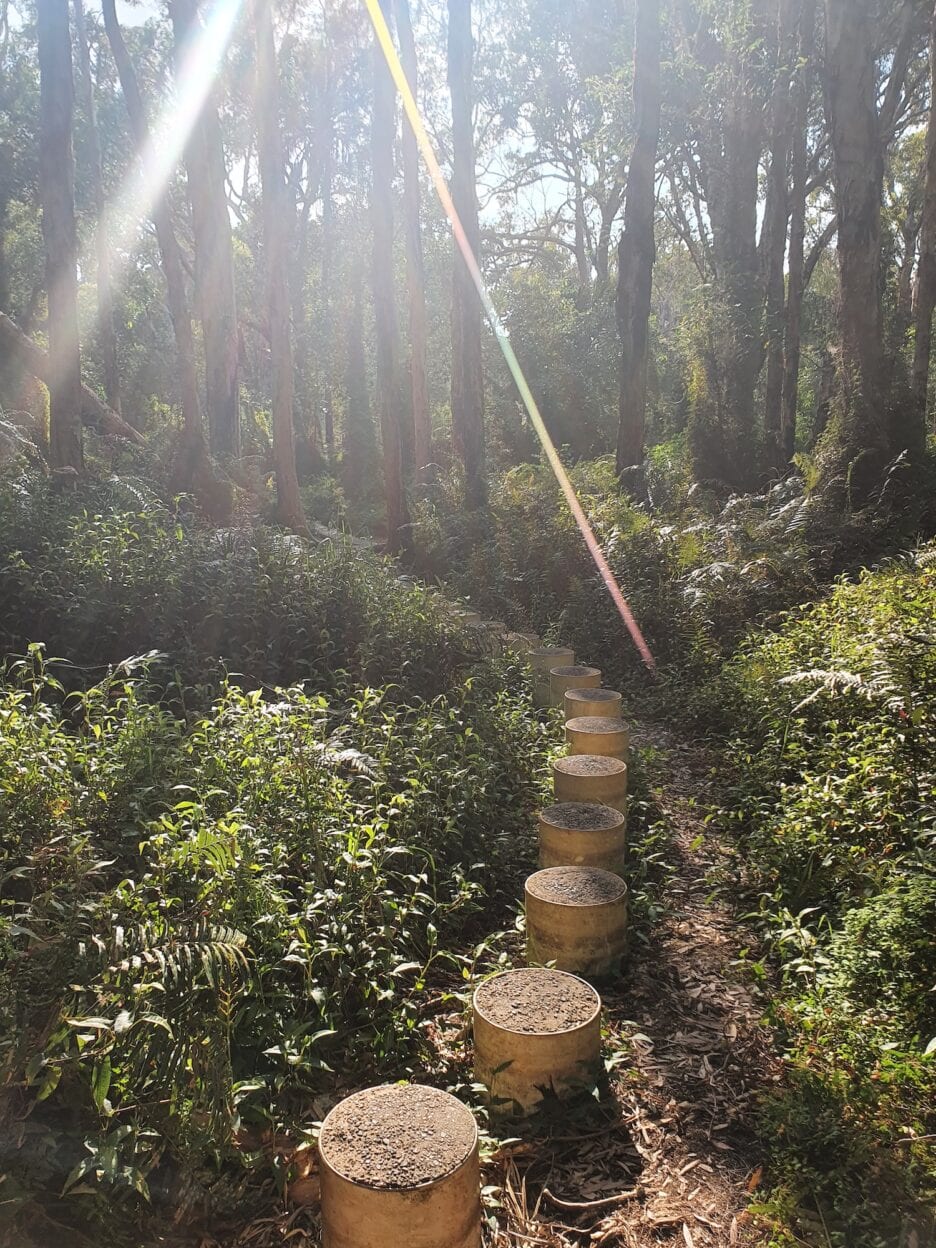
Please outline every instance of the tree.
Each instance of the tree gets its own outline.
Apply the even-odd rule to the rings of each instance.
[[[925,426],[929,381],[933,315],[936,308],[936,6],[931,21],[929,48],[930,62],[930,109],[926,136],[923,202],[920,229],[920,246],[915,307],[915,328],[912,385],[917,420],[921,426]]]
[[[42,211],[42,231],[45,248],[50,374],[50,452],[53,468],[84,469],[81,430],[81,380],[77,306],[77,242],[74,203],[74,167],[72,141],[73,85],[68,0],[39,0],[37,7],[37,34],[40,75],[40,155],[39,176]]]
[[[153,203],[152,212],[165,278],[167,301],[178,356],[180,397],[183,417],[183,439],[174,469],[178,488],[191,488],[205,457],[206,450],[198,390],[194,341],[186,291],[183,260],[165,194],[160,192]],[[117,68],[137,158],[149,149],[151,142],[145,108],[134,69],[116,16],[116,0],[101,0],[105,28]]]
[[[208,433],[212,452],[219,457],[232,458],[240,454],[240,433],[238,355],[238,332],[231,225],[225,190],[225,158],[216,107],[210,90],[193,122],[185,149],[185,164],[193,225],[196,299],[203,330]],[[174,32],[176,64],[190,74],[199,72],[189,53],[202,33],[196,0],[172,0],[169,7]]]
[[[765,290],[765,319],[766,363],[764,424],[769,465],[776,470],[783,470],[789,460],[781,430],[784,366],[784,331],[785,291],[784,262],[787,250],[787,229],[790,213],[789,165],[794,119],[792,88],[796,67],[797,33],[801,0],[778,0],[778,60],[770,106],[770,160],[762,232],[763,270]]]
[[[731,40],[723,67],[720,134],[707,127],[705,176],[715,264],[719,349],[717,382],[723,396],[719,422],[711,432],[721,444],[718,450],[721,460],[719,475],[735,488],[748,489],[754,480],[755,411],[755,390],[762,363],[762,283],[757,248],[757,205],[759,164],[763,141],[764,110],[762,97],[763,71],[756,49],[763,32],[761,5],[755,0],[741,29]]]
[[[409,546],[409,521],[403,476],[402,397],[398,368],[398,332],[394,285],[393,244],[393,157],[395,118],[395,87],[383,53],[375,36],[372,49],[374,91],[371,131],[372,177],[371,205],[373,238],[372,281],[376,324],[377,392],[383,455],[388,549],[396,551]],[[381,0],[381,6],[388,17],[388,0]]]
[[[454,246],[452,317],[452,366],[451,403],[454,445],[464,467],[466,507],[471,510],[484,506],[487,495],[483,393],[481,308],[471,274],[456,242]],[[476,261],[480,259],[480,232],[477,200],[472,112],[473,44],[471,25],[471,0],[448,0],[447,68],[452,107],[453,137],[452,197],[467,243]]]
[[[822,457],[828,478],[846,472],[853,498],[863,502],[888,461],[905,450],[916,456],[922,449],[925,429],[912,404],[894,402],[889,383],[892,371],[885,351],[881,211],[887,148],[906,106],[905,80],[916,35],[917,8],[912,0],[903,0],[898,17],[900,31],[880,105],[879,100],[876,6],[872,0],[826,0],[825,104],[831,141],[837,222],[840,287],[841,387],[843,400],[823,439]]]
[[[789,463],[795,450],[802,326],[802,308],[805,289],[805,241],[808,187],[807,131],[814,73],[810,54],[814,45],[816,21],[816,0],[804,0],[799,30],[799,64],[796,72],[793,134],[790,165],[790,200],[789,263],[784,321],[783,364],[780,423],[778,438],[778,458],[783,465]]]
[[[271,0],[255,0],[253,5],[257,59],[257,101],[258,151],[262,190],[263,233],[268,287],[268,315],[273,383],[272,415],[274,464],[277,496],[277,513],[280,523],[298,533],[308,533],[300,496],[296,467],[293,419],[293,364],[288,273],[290,208],[285,179],[285,163],[279,119],[279,95]]]
[[[846,465],[859,456],[870,455],[879,469],[885,463],[889,448],[885,410],[881,254],[881,206],[884,166],[876,103],[877,75],[870,0],[826,0],[826,46],[825,83],[826,109],[831,138],[838,233],[840,285],[839,320],[843,390],[845,398],[837,448]]]
[[[636,21],[634,92],[638,131],[628,170],[624,210],[624,228],[618,248],[617,320],[621,341],[619,417],[616,463],[618,473],[643,461],[645,437],[649,324],[653,267],[655,258],[654,219],[656,155],[660,129],[661,98],[660,79],[660,0],[637,0]]]
[[[88,169],[96,218],[95,231],[95,247],[97,302],[97,338],[101,358],[105,394],[110,408],[119,413],[121,406],[115,325],[110,243],[105,223],[105,198],[102,155],[89,45],[83,0],[73,0],[73,7],[79,59],[79,83],[82,108],[84,112]]]
[[[431,422],[426,372],[426,347],[427,341],[424,262],[420,216],[421,201],[418,148],[412,128],[404,116],[402,127],[402,150],[404,181],[404,202],[406,233],[406,260],[410,347],[410,383],[412,403],[414,464],[417,480],[425,482],[431,457]],[[418,82],[418,68],[408,0],[394,0],[402,64],[411,90],[416,98]]]

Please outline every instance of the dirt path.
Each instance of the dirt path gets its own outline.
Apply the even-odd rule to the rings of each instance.
[[[713,879],[730,869],[730,859],[704,821],[715,758],[655,726],[634,726],[634,745],[652,753],[653,797],[663,817],[662,856],[666,864],[658,897],[659,916],[639,926],[625,973],[617,983],[601,985],[607,1025],[607,1081],[599,1101],[536,1116],[487,1159],[485,1248],[584,1248],[599,1244],[611,1248],[716,1248],[763,1243],[767,1239],[746,1210],[763,1171],[755,1125],[759,1098],[781,1078],[781,1064],[760,1021],[762,1010],[737,958],[750,936],[715,891]],[[200,1248],[313,1248],[319,1243],[315,1176],[309,1206],[271,1210],[228,1239],[203,1238]],[[435,1083],[471,1082],[463,1013],[449,1005],[436,1016],[437,1069],[426,1073]],[[507,938],[518,963],[522,963],[522,939]]]
[[[736,963],[745,935],[737,920],[713,894],[712,872],[726,866],[725,854],[702,820],[713,759],[652,727],[634,731],[635,744],[657,750],[666,784],[655,795],[668,827],[671,871],[662,889],[663,914],[650,931],[648,944],[634,949],[622,982],[602,990],[610,1025],[609,1047],[615,1064],[609,1076],[613,1108],[602,1123],[596,1106],[580,1124],[568,1119],[537,1136],[505,1147],[489,1168],[489,1181],[502,1185],[508,1226],[489,1240],[499,1247],[527,1245],[681,1245],[688,1248],[757,1243],[762,1237],[745,1210],[762,1171],[754,1125],[758,1099],[780,1076],[780,1064],[759,1021],[761,1010]]]

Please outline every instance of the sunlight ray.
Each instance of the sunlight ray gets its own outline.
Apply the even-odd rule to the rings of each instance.
[[[653,673],[656,669],[655,660],[609,565],[546,427],[534,397],[511,344],[508,332],[501,321],[491,299],[420,114],[378,0],[364,0],[379,43],[402,100],[404,108],[437,193],[451,224],[454,236],[477,291],[487,320],[495,336],[555,476],[598,571],[646,667]]]
[[[242,6],[242,0],[212,0],[205,7],[203,24],[197,28],[184,49],[175,74],[174,90],[159,115],[151,124],[149,138],[107,209],[102,227],[108,230],[115,259],[115,277],[119,280],[128,265],[140,223],[151,217],[154,206],[166,192],[193,128],[213,86],[226,53]]]

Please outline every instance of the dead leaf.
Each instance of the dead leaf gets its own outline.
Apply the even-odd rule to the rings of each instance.
[[[750,1193],[754,1191],[760,1184],[763,1173],[763,1167],[758,1165],[752,1173],[746,1183],[746,1190]]]
[[[695,1248],[695,1243],[691,1232],[687,1223],[683,1222],[682,1226],[683,1236],[686,1246],[686,1248]]]

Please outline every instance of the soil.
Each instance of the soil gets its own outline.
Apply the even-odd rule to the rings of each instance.
[[[583,716],[573,718],[567,721],[566,728],[574,731],[598,734],[604,734],[619,733],[623,731],[622,720],[608,717]]]
[[[626,892],[625,882],[613,873],[602,869],[576,866],[560,866],[538,871],[526,881],[526,889],[539,899],[559,905],[580,906],[596,906],[618,901]]]
[[[584,677],[596,675],[600,675],[600,670],[591,667],[575,665],[577,666],[559,666],[551,669],[551,674],[563,677]]]
[[[563,830],[580,831],[608,831],[620,827],[624,821],[624,817],[616,809],[594,802],[570,802],[555,804],[542,811],[540,817],[542,822]]]
[[[668,833],[666,877],[661,883],[660,913],[645,930],[647,944],[633,953],[622,979],[602,986],[603,1015],[612,1051],[625,1057],[610,1075],[609,1099],[582,1120],[559,1119],[535,1139],[505,1144],[486,1169],[485,1180],[505,1193],[504,1226],[491,1242],[497,1248],[533,1243],[550,1248],[763,1248],[772,1239],[769,1226],[748,1206],[759,1198],[766,1160],[757,1124],[763,1103],[781,1080],[783,1067],[762,1017],[769,983],[760,988],[738,963],[743,949],[758,957],[757,940],[713,883],[738,874],[739,865],[732,848],[721,843],[704,815],[723,770],[723,759],[655,725],[634,724],[637,747],[652,746],[661,760],[662,785],[653,791]],[[560,761],[576,764],[588,755]]]
[[[565,773],[580,776],[590,776],[601,775],[606,776],[622,774],[627,771],[627,765],[623,761],[610,757],[595,755],[574,755],[556,759],[553,764],[555,768]]]
[[[476,1141],[476,1127],[470,1111],[448,1094],[435,1088],[413,1085],[389,1085],[370,1089],[343,1100],[328,1116],[321,1131],[319,1148],[331,1167],[350,1181],[369,1187],[390,1190],[408,1189],[436,1181],[451,1173],[470,1155]]]
[[[574,689],[565,691],[567,696],[571,696],[573,700],[581,699],[586,701],[619,702],[622,696],[617,692],[609,689],[597,688],[588,688],[586,689]]]
[[[497,1026],[524,1034],[552,1034],[570,1030],[587,1022],[594,1016],[600,998],[587,984],[573,976],[554,970],[534,968],[526,968],[497,976],[481,985],[475,995],[476,1006],[486,1019]]]

